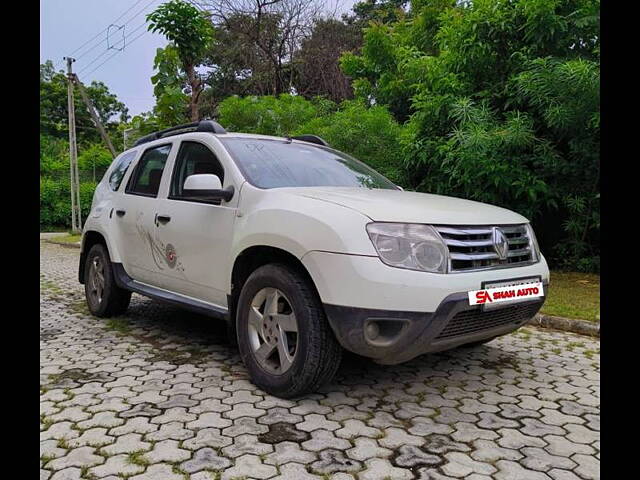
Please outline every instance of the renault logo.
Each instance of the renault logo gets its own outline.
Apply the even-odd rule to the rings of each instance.
[[[492,238],[493,245],[496,252],[500,260],[506,260],[508,256],[509,244],[507,238],[502,230],[498,227],[493,227]]]

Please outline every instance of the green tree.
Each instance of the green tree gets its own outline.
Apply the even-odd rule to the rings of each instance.
[[[407,176],[410,186],[419,190],[464,196],[518,210],[534,221],[544,250],[555,257],[555,263],[587,268],[589,257],[596,266],[599,249],[599,0],[475,0],[471,3],[446,0],[413,0],[409,11],[393,23],[373,23],[366,29],[361,54],[345,54],[340,61],[345,73],[353,78],[356,96],[370,103],[386,105],[399,121],[406,122],[401,136]]]
[[[203,82],[195,68],[202,63],[213,36],[213,27],[209,19],[200,11],[192,5],[180,0],[172,0],[161,5],[153,12],[147,16],[150,31],[162,33],[171,43],[177,53],[181,63],[181,67],[186,76],[190,96],[189,103],[190,118],[193,122],[200,119],[198,101],[204,86]],[[170,55],[160,56],[160,60],[171,60]],[[175,96],[175,91],[171,94]]]
[[[56,72],[51,61],[47,60],[44,64],[40,64],[40,133],[58,138],[68,138],[67,77],[62,71]],[[115,133],[118,122],[128,120],[128,110],[124,104],[118,100],[116,95],[111,93],[105,83],[93,81],[90,85],[85,86],[88,95],[92,101],[103,123],[111,134]],[[87,143],[100,142],[101,138],[76,88],[74,97],[78,143],[82,145]]]

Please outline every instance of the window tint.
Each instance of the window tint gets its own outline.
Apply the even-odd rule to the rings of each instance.
[[[170,195],[171,198],[178,198],[183,196],[183,187],[187,177],[194,174],[216,174],[220,179],[222,184],[224,181],[224,172],[220,163],[210,149],[201,143],[184,141],[181,145],[177,158],[172,180]]]
[[[143,153],[129,182],[126,193],[130,193],[148,196],[157,196],[163,171],[172,145],[164,145],[147,150]]]
[[[328,186],[358,187],[372,189],[399,189],[394,184],[380,174],[349,155],[330,148],[283,141],[236,137],[237,138],[219,138],[223,143],[249,182],[260,188]]]
[[[130,164],[135,157],[137,153],[136,151],[132,151],[127,153],[120,157],[113,169],[109,177],[109,182],[110,186],[113,191],[117,191],[127,171]]]

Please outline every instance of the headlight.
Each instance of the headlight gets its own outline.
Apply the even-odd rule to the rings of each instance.
[[[531,250],[532,254],[532,260],[536,262],[540,260],[540,252],[537,240],[531,224],[526,224],[527,232],[529,240],[529,246]]]
[[[394,267],[438,273],[446,273],[448,262],[448,249],[434,229],[428,225],[392,223],[371,223],[366,226],[367,232],[381,260],[386,264]]]

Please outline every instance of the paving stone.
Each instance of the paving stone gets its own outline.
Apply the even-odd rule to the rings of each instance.
[[[72,439],[67,442],[70,447],[78,447],[83,446],[100,447],[108,445],[116,441],[115,437],[107,434],[107,429],[105,428],[97,427],[83,431],[79,437]]]
[[[533,447],[526,447],[521,450],[521,453],[525,455],[520,461],[521,464],[528,469],[541,471],[545,472],[553,468],[566,469],[571,470],[575,468],[576,464],[571,460],[565,457],[551,455],[541,448]]]
[[[341,439],[335,436],[334,433],[326,430],[316,430],[311,433],[311,438],[301,444],[305,450],[314,451],[320,451],[326,449],[332,448],[345,450],[351,447],[350,442],[344,439]]]
[[[595,449],[588,445],[573,442],[564,437],[549,435],[544,437],[545,442],[547,442],[547,446],[544,447],[550,454],[559,456],[570,457],[576,454],[581,454],[590,455],[595,454]]]
[[[600,389],[599,354],[587,359],[585,350],[599,351],[599,340],[530,327],[526,336],[519,333],[503,336],[480,348],[454,350],[422,356],[400,365],[379,367],[359,358],[344,363],[332,383],[302,398],[282,399],[269,395],[251,383],[237,350],[227,345],[223,325],[200,321],[189,313],[134,294],[125,317],[131,330],[124,336],[106,328],[106,321],[69,309],[72,302],[83,302],[83,287],[77,281],[78,250],[41,243],[41,284],[52,283],[65,293],[54,295],[41,288],[41,363],[41,480],[79,480],[82,474],[101,480],[119,480],[122,475],[145,480],[179,479],[210,480],[219,471],[224,479],[249,478],[360,480],[371,478],[414,478],[424,480],[501,480],[567,480],[599,478],[600,453]],[[150,466],[132,463],[129,451],[135,449]],[[202,350],[202,360],[186,354],[193,346]],[[166,361],[165,353],[178,360]],[[575,347],[577,337],[584,347]],[[173,352],[186,352],[181,358]]]
[[[66,455],[67,451],[68,450],[58,447],[58,441],[53,439],[40,442],[40,457],[58,458]]]
[[[81,480],[81,469],[76,467],[69,467],[55,472],[51,478],[51,480]]]
[[[245,455],[236,459],[234,466],[224,471],[221,478],[223,480],[229,480],[236,478],[249,477],[259,479],[264,479],[272,477],[276,475],[277,471],[275,467],[270,465],[266,465],[261,462],[259,457],[252,455]]]
[[[425,442],[422,448],[426,451],[435,454],[443,454],[452,451],[466,452],[472,449],[464,443],[454,441],[453,439],[445,435],[432,435],[425,438]]]
[[[256,435],[244,434],[245,435],[240,435],[234,438],[232,444],[227,446],[222,449],[223,454],[229,458],[233,458],[248,454],[257,455],[263,455],[272,451],[273,451],[273,446],[269,444],[260,442]]]
[[[483,439],[492,440],[498,437],[498,435],[494,430],[485,428],[480,428],[476,425],[464,422],[465,423],[458,423],[452,426],[455,430],[450,436],[455,440],[461,442],[471,442],[476,439]]]
[[[58,413],[50,416],[50,419],[55,422],[70,421],[75,423],[89,418],[91,417],[91,414],[83,411],[83,407],[77,406],[75,407],[65,408]]]
[[[332,431],[337,430],[342,426],[337,422],[325,419],[327,418],[323,415],[317,414],[309,414],[304,417],[305,419],[304,421],[297,424],[296,428],[303,431],[310,432],[321,429]]]
[[[384,480],[388,479],[393,480],[409,480],[414,478],[411,470],[395,467],[386,459],[374,458],[366,461],[366,469],[362,472],[358,474],[358,478],[362,480]]]
[[[188,450],[182,449],[178,446],[179,442],[174,440],[165,440],[157,443],[153,446],[152,450],[144,455],[151,463],[166,462],[180,462],[189,459],[193,453]]]
[[[232,443],[233,439],[230,437],[221,435],[220,430],[216,428],[206,428],[197,431],[196,436],[183,442],[183,448],[191,450],[196,450],[205,447],[222,448]]]
[[[395,459],[395,464],[401,467],[413,468],[413,467],[425,465],[436,465],[442,462],[439,456],[430,454],[425,452],[419,448],[411,445],[403,445],[397,451],[397,455]]]
[[[346,455],[354,460],[363,461],[373,458],[383,458],[391,456],[393,452],[392,450],[380,447],[376,441],[370,438],[363,437],[354,439],[355,447],[352,448],[346,451]]]
[[[426,442],[423,438],[406,433],[405,431],[395,427],[392,427],[385,430],[384,431],[385,436],[377,441],[383,447],[394,449],[407,444],[416,446],[420,446]]]
[[[99,427],[108,428],[114,427],[124,424],[125,420],[116,416],[116,412],[108,411],[95,413],[91,418],[78,423],[77,426],[82,429],[87,429],[95,427]]]
[[[144,466],[133,464],[128,460],[128,455],[120,454],[108,458],[104,464],[90,469],[89,472],[93,475],[99,478],[106,477],[110,475],[118,476],[119,475],[132,475],[141,473],[145,470]]]
[[[291,414],[287,408],[279,407],[275,407],[270,409],[258,419],[258,423],[264,424],[285,423],[293,424],[298,423],[303,421],[303,416]]]
[[[258,424],[254,418],[250,417],[242,417],[234,420],[232,425],[223,429],[222,430],[222,434],[228,436],[233,437],[244,434],[254,434],[258,435],[266,432],[270,429],[264,425]]]
[[[275,480],[324,480],[320,476],[308,473],[306,469],[303,465],[296,463],[289,463],[279,467],[280,475],[272,478]]]
[[[311,464],[312,471],[323,475],[338,472],[356,472],[360,470],[362,466],[361,462],[346,457],[341,450],[333,449],[327,449],[319,452],[319,459]]]
[[[196,451],[194,454],[192,459],[180,465],[181,469],[188,473],[194,473],[204,469],[217,470],[222,470],[232,465],[232,462],[227,458],[219,456],[213,448],[206,447]]]
[[[335,431],[336,436],[348,439],[358,437],[366,437],[377,438],[381,436],[382,434],[381,430],[368,426],[360,420],[351,419],[345,421],[342,428]]]
[[[115,436],[119,436],[130,433],[135,433],[146,434],[158,430],[159,426],[154,424],[149,423],[149,417],[134,417],[128,419],[124,424],[118,427],[112,428],[109,430],[109,434]]]
[[[506,460],[500,460],[495,464],[499,471],[493,476],[497,480],[512,480],[516,479],[537,480],[549,480],[549,477],[544,473],[531,470],[525,468],[518,463]]]
[[[474,473],[489,475],[493,474],[496,470],[493,466],[486,463],[475,461],[465,453],[457,452],[451,452],[444,455],[447,461],[441,468],[443,472],[447,475],[454,477],[466,478]]]
[[[517,450],[508,448],[499,447],[495,442],[486,440],[477,440],[473,442],[475,448],[470,455],[473,459],[482,462],[493,464],[498,460],[502,459],[515,461],[520,459],[524,456]]]
[[[298,443],[287,441],[274,444],[275,451],[265,456],[264,464],[283,465],[292,462],[303,464],[309,464],[317,459],[317,454],[302,449]]]
[[[575,454],[572,458],[578,465],[575,469],[575,473],[581,477],[585,479],[600,479],[600,464],[599,460],[594,457],[581,454]]]
[[[526,446],[541,447],[546,446],[546,442],[540,438],[528,436],[521,433],[520,431],[512,429],[502,429],[497,432],[502,437],[496,441],[500,446],[518,450]]]
[[[145,451],[151,448],[152,444],[148,442],[142,441],[142,435],[137,433],[130,433],[118,437],[114,443],[102,448],[100,452],[107,455],[115,455],[123,453],[130,453],[140,451]]]
[[[586,444],[591,444],[594,442],[599,440],[600,436],[599,432],[594,431],[581,425],[576,425],[570,424],[565,427],[569,434],[565,437],[570,441],[575,443]],[[554,434],[559,435],[555,431]]]
[[[143,474],[137,475],[130,477],[131,480],[184,480],[184,476],[180,474],[174,473],[171,465],[163,464],[159,464],[155,465],[150,465]]]
[[[68,451],[65,456],[50,461],[47,465],[48,469],[58,470],[62,470],[69,467],[89,467],[103,463],[105,459],[98,455],[94,454],[94,448],[90,447],[80,447]]]

